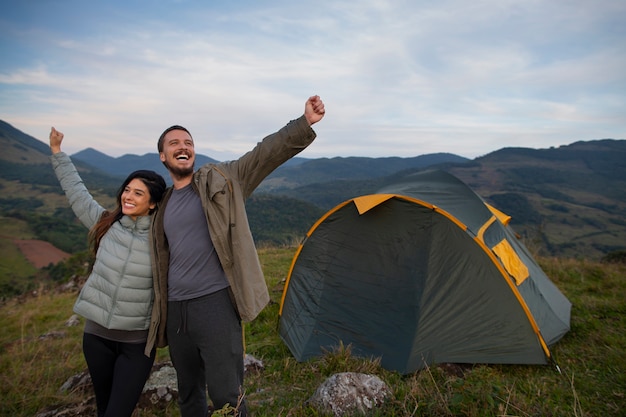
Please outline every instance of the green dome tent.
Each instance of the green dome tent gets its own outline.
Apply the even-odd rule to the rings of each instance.
[[[408,176],[403,181],[386,187],[377,193],[348,200],[330,210],[313,225],[294,257],[281,300],[279,316],[279,334],[298,361],[306,361],[342,344],[351,346],[353,354],[364,357],[380,357],[382,367],[406,374],[436,363],[547,364],[551,356],[549,348],[569,330],[571,304],[539,267],[508,225],[509,218],[486,203],[459,179],[443,171],[427,171]]]

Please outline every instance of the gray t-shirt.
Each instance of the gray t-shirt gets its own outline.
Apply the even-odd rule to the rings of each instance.
[[[166,205],[164,216],[164,230],[169,246],[170,256],[168,278],[168,301],[179,301],[191,299],[210,294],[228,287],[228,282],[212,242],[209,232],[206,218],[199,197],[190,184],[178,190],[174,189],[171,196]]]

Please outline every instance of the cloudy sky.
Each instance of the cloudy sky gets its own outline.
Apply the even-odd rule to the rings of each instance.
[[[310,158],[344,156],[413,156],[444,151],[471,158],[505,147],[549,148],[584,140],[626,137],[626,1],[620,0],[409,0],[255,1],[127,0],[121,1],[29,0],[2,3],[0,16],[0,119],[45,142],[52,125],[66,134],[64,149],[70,154],[91,146],[111,156],[156,152],[155,142],[162,130],[173,124],[184,124],[193,134],[198,152],[220,160],[235,158],[250,149],[258,140],[302,114],[306,98],[319,94],[327,106],[327,117],[314,127],[319,137],[301,156]]]

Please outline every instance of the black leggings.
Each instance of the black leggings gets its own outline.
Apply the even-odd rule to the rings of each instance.
[[[130,417],[134,409],[149,376],[154,362],[156,350],[148,358],[144,353],[145,343],[126,343],[113,341],[88,333],[83,333],[83,350],[92,380],[97,404],[98,417]]]

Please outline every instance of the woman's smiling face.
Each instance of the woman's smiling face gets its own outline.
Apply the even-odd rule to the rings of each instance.
[[[121,196],[121,201],[120,201],[123,214],[127,215],[133,219],[135,219],[139,216],[144,216],[149,214],[150,210],[154,208],[155,204],[151,202],[151,196],[146,185],[139,178],[133,178],[124,189]]]

